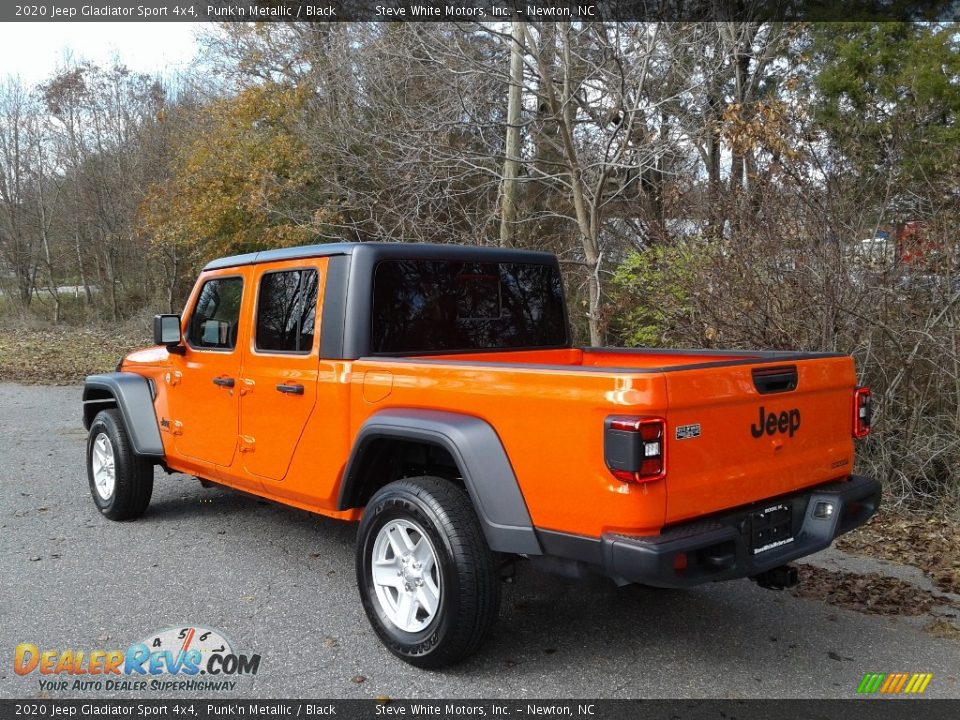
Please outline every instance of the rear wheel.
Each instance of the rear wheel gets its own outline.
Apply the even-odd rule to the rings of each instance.
[[[136,454],[118,409],[100,411],[91,425],[87,445],[87,472],[92,497],[99,511],[112,520],[127,520],[136,518],[143,514],[149,504],[153,487],[153,468],[152,463]]]
[[[457,662],[476,651],[488,635],[499,609],[500,591],[495,564],[468,496],[463,490],[440,478],[426,476],[393,482],[378,491],[368,503],[358,530],[357,579],[364,608],[375,631],[389,650],[402,659],[421,668],[437,668]]]

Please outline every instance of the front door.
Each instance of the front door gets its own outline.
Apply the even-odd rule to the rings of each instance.
[[[184,334],[186,349],[184,355],[171,355],[172,372],[169,380],[171,422],[178,454],[219,466],[230,466],[235,453],[239,426],[239,399],[237,388],[241,357],[240,346],[244,332],[241,322],[245,280],[249,271],[245,268],[233,268],[208,274],[190,300]]]
[[[286,475],[298,443],[316,403],[319,355],[318,314],[318,299],[322,297],[327,258],[273,263],[258,267],[253,280],[257,292],[254,312],[253,335],[245,345],[242,372],[240,450],[244,469],[247,473],[273,481],[282,481]]]

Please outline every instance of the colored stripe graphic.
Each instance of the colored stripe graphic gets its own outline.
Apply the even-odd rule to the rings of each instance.
[[[872,694],[877,693],[890,695],[895,694],[922,694],[932,679],[932,673],[866,673],[863,677],[856,690],[857,694]]]
[[[900,676],[894,688],[890,691],[894,693],[899,693],[907,680],[911,675],[907,673],[900,674]]]
[[[858,693],[867,694],[871,694],[877,692],[886,675],[881,673],[866,673],[857,691]]]
[[[887,676],[886,680],[885,680],[880,689],[880,694],[888,693],[899,677],[899,674],[894,673]]]
[[[872,681],[873,677],[873,673],[868,673],[863,676],[863,678],[856,691],[859,694],[863,694],[867,692],[867,689]]]

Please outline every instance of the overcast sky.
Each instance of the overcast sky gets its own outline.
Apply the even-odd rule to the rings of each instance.
[[[18,75],[29,85],[47,78],[63,60],[65,51],[71,51],[77,59],[86,59],[98,64],[108,65],[116,55],[132,70],[143,72],[158,72],[188,66],[197,49],[195,33],[203,26],[191,23],[124,23],[120,22],[36,23],[0,23],[0,75]]]

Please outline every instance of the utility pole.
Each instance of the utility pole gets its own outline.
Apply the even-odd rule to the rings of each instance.
[[[503,178],[500,235],[500,246],[512,246],[517,211],[517,190],[520,161],[520,125],[522,94],[524,42],[525,29],[523,21],[515,19],[512,22],[512,31],[509,92],[508,93],[507,121]]]

